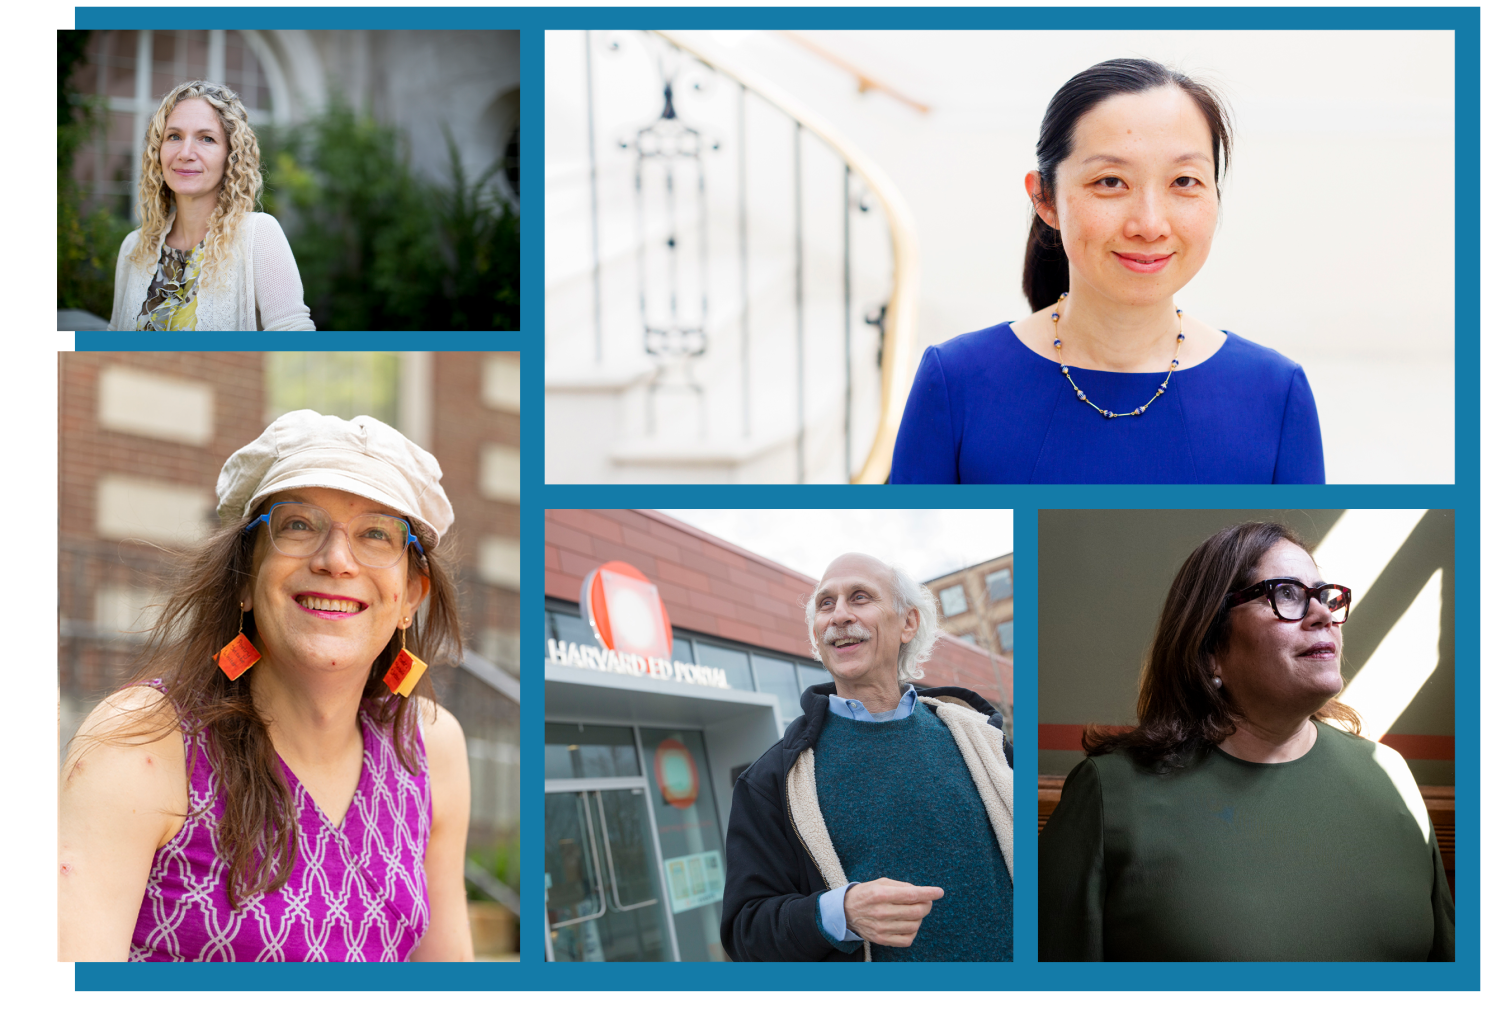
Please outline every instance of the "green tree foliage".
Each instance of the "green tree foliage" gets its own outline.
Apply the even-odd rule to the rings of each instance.
[[[57,145],[58,235],[58,308],[84,309],[106,319],[111,315],[115,264],[121,242],[131,229],[129,221],[106,207],[85,210],[82,190],[72,175],[77,152],[92,132],[101,128],[102,106],[77,93],[69,83],[75,70],[84,63],[89,31],[58,31]]]
[[[267,416],[275,418],[289,411],[306,408],[347,420],[366,413],[393,426],[398,423],[400,353],[393,351],[369,351],[296,350],[264,352],[265,391],[268,396]]]
[[[450,185],[422,181],[410,169],[401,131],[359,114],[338,100],[325,113],[282,137],[263,136],[266,185],[265,207],[284,221],[305,288],[306,301],[318,328],[336,330],[513,330],[519,327],[519,217],[494,192],[495,167],[472,181],[446,128]]]
[[[467,858],[474,862],[497,879],[514,890],[520,893],[520,843],[519,830],[514,828],[510,832],[502,836],[493,843],[483,847],[470,847],[467,852]],[[467,884],[467,897],[472,900],[485,899],[486,895],[472,884]]]

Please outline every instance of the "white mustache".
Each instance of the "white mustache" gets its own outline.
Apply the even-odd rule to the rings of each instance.
[[[823,639],[828,646],[834,646],[842,640],[852,639],[865,641],[871,639],[870,631],[861,625],[854,623],[848,626],[832,629]]]

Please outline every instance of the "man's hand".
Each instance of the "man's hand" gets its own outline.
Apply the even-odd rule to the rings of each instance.
[[[909,947],[914,940],[924,917],[930,912],[933,901],[942,898],[945,892],[939,887],[915,885],[886,878],[882,878],[849,888],[844,897],[844,911],[848,928],[870,943],[900,948]]]

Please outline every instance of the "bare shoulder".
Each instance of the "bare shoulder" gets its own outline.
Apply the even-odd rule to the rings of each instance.
[[[461,841],[461,855],[470,809],[470,774],[466,742],[460,723],[448,710],[432,701],[419,700],[420,723],[424,739],[433,804],[434,831],[436,838],[452,830]]]
[[[185,746],[177,718],[163,695],[149,686],[133,686],[112,694],[95,707],[70,743],[59,784],[63,827],[69,826],[69,819],[129,815],[132,824],[144,818],[158,821],[147,825],[144,831],[156,839],[151,848],[168,839],[178,829],[187,789]]]
[[[150,686],[136,685],[115,692],[99,703],[82,723],[68,752],[88,743],[100,743],[118,746],[148,746],[171,739],[183,750],[179,722],[173,710],[162,693]]]
[[[134,767],[139,761],[150,765],[163,764],[167,770],[185,770],[184,744],[178,719],[163,694],[150,686],[131,686],[112,694],[99,703],[84,721],[69,744],[64,769],[64,779],[70,782],[86,760],[90,768],[102,763],[113,766]]]
[[[431,700],[419,699],[419,721],[431,762],[435,763],[457,755],[462,761],[467,750],[463,730],[457,718],[443,706]]]
[[[64,960],[124,960],[129,955],[131,934],[140,913],[155,853],[182,830],[190,804],[183,743],[173,707],[160,692],[147,686],[134,686],[110,695],[92,711],[71,743],[58,794],[57,860],[59,952]]]

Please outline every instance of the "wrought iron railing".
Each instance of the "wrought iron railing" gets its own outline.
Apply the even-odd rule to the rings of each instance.
[[[640,409],[631,413],[643,439],[684,433],[709,442],[792,440],[794,480],[884,482],[914,363],[919,271],[918,243],[905,203],[884,173],[852,143],[793,96],[739,69],[695,40],[666,32],[582,33],[582,50],[587,151],[588,283],[594,372],[649,363]],[[549,288],[549,365],[583,347],[570,335],[559,345],[554,335],[584,324]],[[549,216],[580,213],[576,188],[557,210],[550,190]],[[623,226],[615,203],[633,202],[634,226]],[[622,306],[625,275],[634,279],[636,294],[629,307]]]

